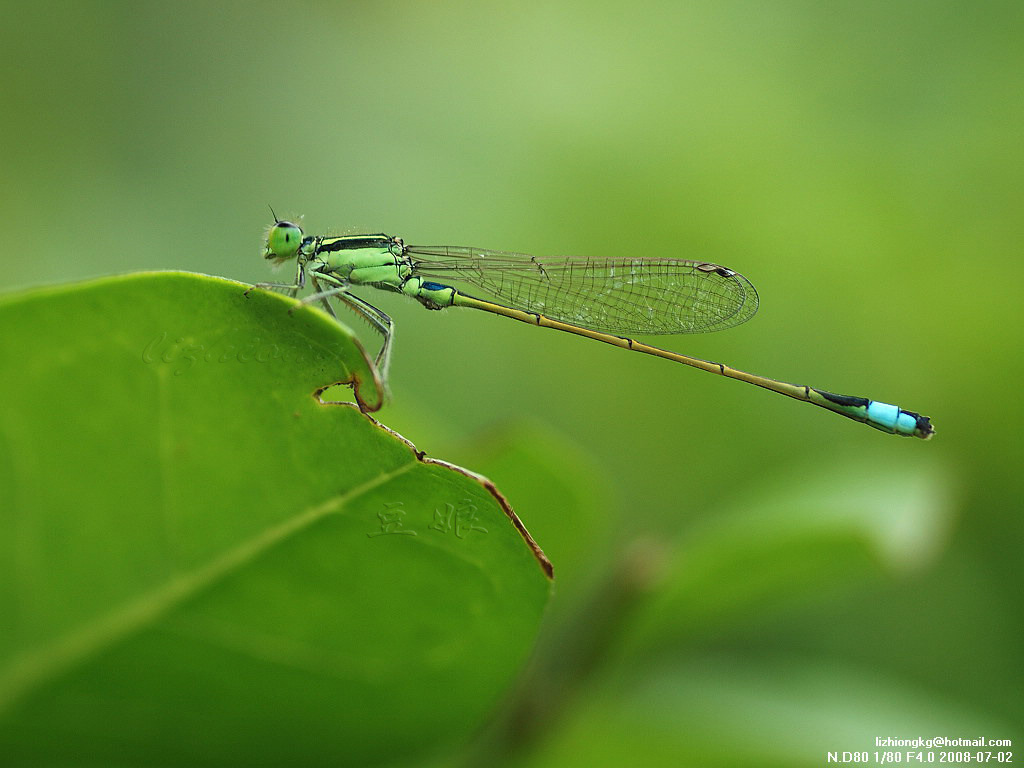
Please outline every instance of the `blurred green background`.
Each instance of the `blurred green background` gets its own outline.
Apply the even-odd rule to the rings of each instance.
[[[540,765],[611,764],[643,747],[646,764],[819,765],[826,750],[874,750],[874,736],[1023,737],[1021,405],[1020,293],[1024,156],[1024,6],[1018,2],[705,2],[682,3],[230,2],[4,2],[0,45],[0,205],[12,231],[0,256],[4,290],[134,270],[185,269],[254,282],[271,278],[259,251],[271,204],[284,219],[303,215],[308,232],[388,232],[413,242],[600,257],[676,256],[717,262],[741,271],[758,286],[762,309],[746,326],[714,335],[652,339],[671,349],[790,381],[890,401],[931,416],[938,434],[930,444],[891,437],[800,403],[639,355],[469,311],[429,313],[397,296],[368,297],[396,319],[393,402],[377,416],[429,453],[492,475],[553,559],[560,581],[539,673],[560,647],[584,696],[569,696],[522,759]],[[698,532],[711,521],[733,521],[718,537],[760,535],[862,500],[877,547],[842,578],[814,544],[757,563],[735,550],[727,590],[713,576],[687,600],[658,602],[657,573],[634,591],[654,596],[641,620],[626,596],[608,618],[595,608],[642,562],[678,586]],[[718,601],[739,607],[727,622],[713,620]],[[768,602],[757,589],[782,569]]]

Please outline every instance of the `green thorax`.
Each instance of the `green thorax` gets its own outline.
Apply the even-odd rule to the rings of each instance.
[[[309,258],[324,262],[324,271],[352,284],[369,284],[399,289],[412,270],[409,260],[403,255],[404,247],[400,239],[383,234],[315,238],[312,243]]]

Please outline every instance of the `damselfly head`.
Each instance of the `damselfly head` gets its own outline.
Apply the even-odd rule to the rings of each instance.
[[[264,258],[271,260],[277,265],[296,257],[298,253],[303,240],[303,230],[296,224],[286,221],[277,221],[268,229],[264,254]]]

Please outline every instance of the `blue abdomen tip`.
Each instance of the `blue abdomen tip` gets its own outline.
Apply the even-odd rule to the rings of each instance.
[[[889,429],[895,430],[900,420],[901,410],[897,406],[874,401],[870,401],[867,407],[867,417],[872,421]]]

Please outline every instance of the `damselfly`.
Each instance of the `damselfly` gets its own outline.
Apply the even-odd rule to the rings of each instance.
[[[309,277],[315,292],[302,300],[305,305],[317,301],[334,317],[329,298],[337,299],[367,320],[385,339],[375,362],[386,389],[391,350],[393,322],[384,312],[349,291],[351,287],[367,286],[408,295],[430,310],[467,306],[542,327],[564,331],[742,381],[818,406],[891,434],[928,439],[935,433],[928,417],[885,403],[783,382],[655,347],[632,339],[632,335],[700,333],[730,328],[749,320],[757,310],[758,298],[753,285],[738,272],[715,264],[664,257],[602,260],[564,257],[540,260],[530,255],[467,247],[407,245],[399,238],[383,234],[308,237],[297,224],[277,219],[267,235],[264,257],[279,264],[296,258],[298,271],[292,284],[261,283],[254,287],[282,289],[294,297]],[[449,281],[472,285],[504,303],[477,298],[449,285]]]

